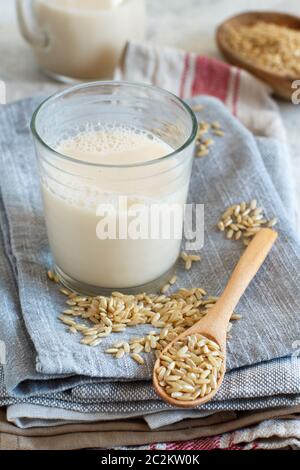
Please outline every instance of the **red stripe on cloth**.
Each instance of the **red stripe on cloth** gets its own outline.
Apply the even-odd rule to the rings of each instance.
[[[219,449],[220,447],[220,439],[219,435],[214,437],[206,438],[191,440],[193,441],[181,441],[167,444],[167,450],[208,450]]]
[[[212,58],[208,58],[203,56],[199,56],[196,58],[195,69],[195,74],[192,86],[192,95],[206,94],[214,96],[225,102],[227,97],[231,70],[229,65]]]
[[[259,450],[260,448],[260,446],[259,441],[254,441],[250,444],[252,444],[252,449],[255,450]]]
[[[237,106],[239,93],[240,87],[240,73],[241,73],[240,69],[236,69],[236,73],[234,86],[233,97],[233,107],[232,111],[235,116],[237,115]]]
[[[166,450],[204,450],[202,451],[209,450],[213,450],[220,449],[230,451],[239,450],[243,450],[244,445],[240,444],[234,444],[233,439],[234,435],[230,436],[230,441],[226,447],[222,447],[221,443],[222,435],[216,435],[218,436],[204,438],[196,439],[189,441],[181,441],[169,443],[166,443]],[[257,448],[254,441],[253,445],[253,449]]]
[[[184,88],[187,76],[187,74],[190,62],[190,54],[188,53],[186,53],[184,61],[184,65],[182,75],[181,77],[180,88],[179,96],[182,98],[184,97]]]
[[[151,450],[156,450],[157,448],[157,444],[156,443],[152,443],[148,445],[148,449]]]

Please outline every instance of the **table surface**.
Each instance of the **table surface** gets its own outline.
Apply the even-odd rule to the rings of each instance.
[[[169,45],[217,57],[219,56],[214,39],[214,32],[217,25],[227,17],[242,11],[260,9],[288,12],[300,15],[300,5],[299,0],[237,0],[148,0],[148,37],[150,41],[164,45]],[[12,101],[36,94],[51,93],[57,89],[58,85],[43,75],[38,68],[30,48],[23,40],[18,29],[16,17],[14,0],[0,0],[0,80],[4,81],[6,86],[7,102]],[[288,102],[278,101],[284,124],[287,132],[294,178],[294,185],[298,206],[300,208],[300,143],[297,118],[300,112],[300,106]]]

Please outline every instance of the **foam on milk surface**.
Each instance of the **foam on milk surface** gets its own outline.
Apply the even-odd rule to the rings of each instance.
[[[163,157],[174,151],[171,147],[148,132],[136,128],[117,125],[113,124],[109,126],[99,124],[96,128],[89,128],[89,126],[83,131],[79,132],[75,137],[68,138],[59,143],[56,150],[64,155],[87,162],[99,164],[116,165],[125,165],[142,163]]]
[[[106,126],[99,124],[92,127],[88,125],[83,129],[73,131],[76,135],[72,137],[65,137],[56,145],[56,150],[63,155],[87,164],[112,165],[117,168],[107,169],[104,175],[100,167],[85,165],[80,170],[81,175],[85,177],[81,179],[80,183],[70,175],[71,165],[68,161],[60,161],[60,168],[66,171],[59,178],[63,185],[55,183],[56,178],[54,174],[47,188],[55,197],[59,197],[69,204],[95,213],[98,204],[112,204],[117,208],[120,194],[128,196],[128,205],[135,203],[141,203],[148,206],[155,202],[159,199],[160,187],[151,187],[150,192],[143,189],[143,194],[135,194],[127,180],[115,182],[110,185],[109,178],[114,178],[118,165],[130,165],[139,164],[158,159],[165,156],[173,151],[171,147],[148,132],[136,128],[111,124]],[[128,170],[133,180],[139,171],[135,166]],[[142,170],[144,176],[150,175],[150,170],[146,167]],[[163,168],[168,169],[167,161]],[[53,173],[52,168],[47,171]]]

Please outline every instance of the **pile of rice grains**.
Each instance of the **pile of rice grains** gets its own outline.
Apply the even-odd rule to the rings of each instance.
[[[243,57],[247,61],[267,69],[274,73],[279,73],[286,74],[292,77],[296,77],[300,76],[300,30],[273,23],[261,21],[258,21],[253,24],[249,25],[232,26],[228,25],[225,31],[225,39],[230,49]]]

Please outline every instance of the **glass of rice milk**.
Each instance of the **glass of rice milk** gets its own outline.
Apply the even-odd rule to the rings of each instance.
[[[167,91],[151,86],[122,82],[95,82],[73,87],[44,101],[34,114],[31,125],[38,157],[45,218],[55,270],[64,285],[79,292],[90,293],[106,293],[117,290],[124,292],[152,291],[162,286],[171,276],[180,251],[185,205],[188,191],[197,127],[196,119],[190,108],[181,100]]]
[[[127,40],[142,40],[145,35],[146,23],[145,0],[17,0],[17,10],[20,29],[24,38],[32,47],[37,60],[41,68],[50,76],[61,81],[68,82],[113,78],[114,71]]]

